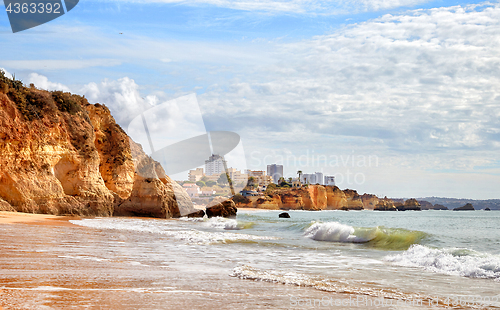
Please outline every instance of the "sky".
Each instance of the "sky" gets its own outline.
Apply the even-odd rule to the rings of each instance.
[[[26,84],[34,83],[38,88],[69,91],[85,96],[92,103],[98,102],[107,105],[118,122],[127,132],[144,107],[161,111],[147,125],[159,135],[177,118],[178,141],[185,139],[188,131],[195,135],[210,131],[228,131],[238,133],[242,143],[228,156],[238,169],[265,170],[268,164],[283,164],[286,177],[296,177],[298,170],[308,173],[319,172],[335,176],[339,187],[390,197],[422,197],[431,196],[482,199],[500,198],[500,5],[497,1],[483,2],[407,0],[291,1],[221,0],[178,1],[172,0],[136,1],[118,0],[106,1],[82,0],[73,10],[51,22],[13,34],[3,5],[0,16],[0,67]],[[174,107],[189,116],[182,117],[161,108]],[[173,175],[174,179],[186,178],[187,173]],[[147,141],[131,135],[146,147]]]

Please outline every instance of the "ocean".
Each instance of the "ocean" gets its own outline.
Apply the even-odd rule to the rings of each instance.
[[[277,217],[283,211],[238,211],[237,218],[186,219],[100,218],[72,220],[73,227],[55,227],[39,225],[0,225],[1,256],[0,296],[5,309],[315,309],[429,309],[442,308],[465,309],[500,309],[500,211],[425,211],[387,212],[365,211],[289,211],[290,219]]]

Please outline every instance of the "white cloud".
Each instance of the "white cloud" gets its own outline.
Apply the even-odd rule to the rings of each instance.
[[[46,76],[40,75],[36,73],[31,73],[28,78],[28,83],[26,84],[30,84],[33,83],[37,88],[51,91],[54,90],[58,90],[68,92],[70,92],[70,89],[66,86],[60,83],[58,83],[50,82]]]
[[[6,77],[11,79],[11,78],[14,76],[5,69],[0,67],[0,70],[3,71]]]
[[[412,11],[402,15],[386,15],[374,20],[346,27],[329,35],[318,36],[310,40],[280,45],[276,57],[280,60],[270,65],[256,67],[254,74],[235,80],[231,86],[223,88],[215,85],[199,98],[210,129],[222,129],[222,124],[231,130],[246,133],[246,145],[258,149],[262,144],[273,145],[275,149],[286,146],[299,155],[305,146],[323,153],[347,152],[351,149],[366,153],[375,153],[386,159],[395,156],[400,159],[393,164],[401,166],[408,161],[413,169],[440,170],[444,169],[473,170],[496,162],[499,149],[500,77],[500,4],[485,4],[476,10],[476,6],[442,8]],[[270,132],[283,133],[275,140]],[[261,133],[253,136],[249,131]]]
[[[154,101],[154,97],[148,97],[146,101],[141,95],[139,91],[139,87],[134,80],[126,77],[116,80],[110,80],[106,79],[98,83],[93,82],[86,85],[79,91],[80,94],[85,95],[90,103],[96,103],[105,104],[110,110],[116,121],[123,126],[127,127],[129,122],[143,111],[151,107],[150,102]]]
[[[121,41],[104,49],[105,45],[93,44],[94,49],[116,54],[118,59],[154,60],[157,67],[165,68],[166,75],[196,86],[210,84],[198,98],[208,130],[233,130],[241,135],[249,154],[258,150],[260,158],[286,150],[293,156],[300,156],[308,150],[317,154],[338,155],[358,154],[377,155],[380,159],[380,166],[361,169],[368,176],[365,184],[352,187],[369,192],[371,188],[388,188],[415,193],[411,187],[417,184],[423,196],[428,182],[428,194],[433,186],[441,188],[446,182],[453,185],[453,192],[463,192],[472,197],[470,188],[478,191],[483,183],[483,193],[489,192],[493,184],[498,184],[498,153],[500,149],[500,39],[500,4],[486,4],[477,8],[473,6],[411,11],[400,15],[386,15],[374,20],[348,26],[328,34],[293,43],[262,42],[250,48],[241,43],[167,42],[144,38]],[[148,93],[129,78],[87,84],[81,92],[91,101],[106,104],[122,126],[138,113],[136,107],[142,104],[157,105],[173,97],[160,91],[141,96],[141,92]],[[328,173],[347,173],[347,167],[331,167]],[[266,168],[258,165],[248,157],[249,168]],[[322,170],[320,166],[310,166],[311,170]],[[174,87],[179,84],[163,86],[180,91]],[[457,184],[455,179],[462,179],[464,183]],[[157,59],[173,59],[162,63]],[[290,164],[289,171],[296,169]]]

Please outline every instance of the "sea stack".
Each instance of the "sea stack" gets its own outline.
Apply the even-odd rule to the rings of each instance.
[[[467,203],[467,204],[463,206],[458,208],[454,208],[453,211],[475,211],[475,210],[472,204],[471,203]]]

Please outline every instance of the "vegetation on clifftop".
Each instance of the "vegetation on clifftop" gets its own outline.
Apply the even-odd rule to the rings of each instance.
[[[81,107],[90,104],[84,97],[66,92],[58,91],[46,91],[38,90],[32,83],[28,88],[19,80],[8,78],[3,70],[0,70],[0,91],[8,96],[11,101],[15,103],[18,109],[25,119],[30,121],[43,118],[43,115],[53,113],[57,111],[70,113],[71,115],[79,114],[89,122],[90,122],[88,115]]]

